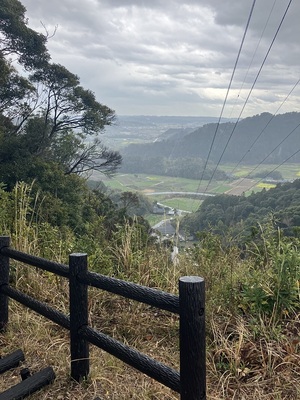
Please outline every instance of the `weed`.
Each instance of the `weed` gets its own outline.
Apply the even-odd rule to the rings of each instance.
[[[169,249],[147,242],[137,221],[119,228],[109,243],[101,236],[89,234],[78,239],[68,230],[60,230],[38,220],[38,199],[31,197],[30,187],[19,184],[12,199],[0,191],[0,202],[7,211],[7,218],[1,221],[3,232],[12,234],[12,247],[61,262],[67,260],[69,251],[80,251],[89,253],[90,268],[94,270],[174,293],[178,293],[178,278],[184,275],[203,275],[206,282],[207,365],[208,399],[264,400],[262,399],[295,400],[300,397],[299,380],[300,373],[299,334],[300,329],[299,310],[299,239],[286,238],[271,225],[261,228],[261,241],[249,244],[243,259],[233,239],[207,234],[201,236],[195,246],[179,254],[180,262],[177,266],[170,262]],[[7,332],[0,334],[1,354],[6,354],[21,347],[27,356],[23,366],[28,366],[33,372],[52,364],[57,376],[55,383],[30,397],[33,399],[89,399],[99,396],[103,399],[177,400],[179,395],[151,379],[129,367],[105,352],[91,346],[91,373],[89,379],[80,385],[70,381],[70,360],[68,332],[11,300],[9,322]],[[95,289],[89,288],[89,312],[90,324],[99,330],[179,370],[178,325],[178,316]],[[68,314],[68,282],[64,278],[58,281],[51,275],[17,263],[17,272],[13,285]],[[18,380],[12,371],[0,377],[0,391]],[[101,220],[93,232],[101,231]]]

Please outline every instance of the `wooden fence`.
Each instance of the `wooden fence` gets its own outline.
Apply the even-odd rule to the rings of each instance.
[[[30,255],[10,248],[10,238],[4,235],[0,240],[0,330],[4,329],[8,322],[8,299],[12,298],[54,322],[70,331],[71,377],[78,382],[87,377],[89,373],[89,343],[100,348],[180,394],[181,400],[198,400],[206,399],[205,329],[205,284],[203,278],[192,276],[180,277],[179,282],[179,296],[154,289],[88,271],[86,254],[76,253],[69,255],[69,266]],[[92,328],[88,323],[88,285],[164,310],[180,315],[179,332],[180,360],[180,373],[175,370],[124,344]],[[69,316],[17,290],[9,285],[9,279],[10,258],[69,279]]]

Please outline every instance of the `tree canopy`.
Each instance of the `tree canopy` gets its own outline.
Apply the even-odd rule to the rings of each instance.
[[[286,235],[298,236],[300,224],[300,180],[296,180],[292,183],[278,184],[275,188],[267,190],[263,189],[261,192],[253,193],[249,197],[227,195],[223,194],[205,199],[197,212],[184,218],[182,225],[187,230],[194,234],[201,231],[210,230],[216,233],[224,235],[229,232],[240,239],[238,240],[242,242],[252,237],[256,230],[258,223],[264,224],[272,218],[276,226],[282,229]]]
[[[29,27],[25,16],[26,8],[17,0],[3,0],[0,5],[0,168],[0,180],[10,187],[14,185],[19,179],[26,180],[32,173],[32,166],[44,163],[56,163],[63,173],[80,175],[85,172],[95,170],[108,174],[115,172],[122,160],[118,152],[112,151],[102,144],[99,134],[104,132],[105,126],[112,124],[115,118],[115,114],[113,110],[99,102],[92,91],[81,86],[79,77],[60,64],[52,63],[46,46],[47,42],[47,36],[36,32]],[[20,68],[9,60],[12,55],[17,56],[16,61]],[[28,71],[22,76],[21,70]]]
[[[0,48],[1,54],[5,56],[15,54],[18,58],[18,62],[27,69],[33,69],[38,68],[48,63],[50,56],[46,47],[47,37],[36,32],[27,26],[27,21],[25,16],[26,8],[17,0],[2,0],[0,8]]]

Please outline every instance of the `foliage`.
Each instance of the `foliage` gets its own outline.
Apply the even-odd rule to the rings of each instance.
[[[215,235],[211,232],[200,233],[196,243],[191,249],[179,252],[179,264],[175,266],[171,263],[169,249],[151,243],[146,231],[137,219],[127,219],[126,224],[116,223],[108,239],[105,224],[107,211],[118,208],[100,192],[88,192],[84,208],[88,221],[85,234],[77,235],[65,226],[57,228],[39,219],[39,207],[40,191],[34,191],[34,187],[21,183],[10,193],[0,188],[0,210],[7,210],[11,218],[9,233],[13,240],[13,247],[60,262],[67,262],[69,252],[88,252],[90,269],[102,273],[174,293],[178,293],[178,277],[185,275],[203,275],[206,281],[207,349],[207,367],[208,389],[210,396],[232,398],[233,391],[239,398],[252,399],[254,389],[261,400],[271,394],[282,400],[286,398],[297,399],[299,364],[298,345],[294,335],[298,328],[297,315],[299,311],[299,239],[288,238],[270,224],[253,233],[253,240],[241,251],[234,238]],[[35,338],[36,346],[27,345],[32,358],[36,357],[37,346],[45,358],[58,369],[62,377],[47,389],[49,398],[68,393],[65,397],[75,399],[94,392],[99,379],[107,392],[111,394],[116,368],[126,381],[123,388],[126,398],[133,397],[132,371],[104,353],[100,357],[91,352],[91,357],[97,359],[97,363],[93,363],[90,386],[70,387],[68,357],[68,336],[60,329],[11,303],[10,330],[0,338],[6,347],[15,346],[20,340],[24,343]],[[178,321],[177,317],[98,291],[90,290],[89,312],[94,325],[106,333],[139,349],[147,354],[154,352],[164,362],[178,368]],[[15,285],[51,303],[64,312],[68,313],[66,300],[68,288],[64,281],[49,274],[13,264]],[[141,386],[136,398],[148,398],[149,390],[154,390],[155,382],[145,384],[143,374],[136,374],[134,388]],[[177,399],[176,395],[161,386],[158,392],[160,398]],[[261,301],[253,287],[262,288],[264,296]],[[98,364],[104,357],[103,366],[98,370]],[[13,332],[18,332],[18,337],[12,338]],[[120,385],[114,391],[119,394]]]
[[[147,197],[138,192],[134,192],[128,191],[120,192],[114,191],[109,194],[110,198],[117,204],[119,208],[123,208],[126,213],[127,214],[132,217],[137,216],[144,216],[148,213],[152,212],[153,206]]]
[[[277,180],[283,180],[283,176],[282,176],[281,172],[277,171],[262,170],[262,171],[257,172],[254,174],[249,176],[249,178],[259,178]]]
[[[235,291],[239,289],[241,276],[246,273],[249,267],[248,262],[243,262],[240,257],[240,251],[233,238],[227,237],[226,242],[222,236],[214,234],[210,231],[206,231],[198,234],[196,243],[186,252],[195,269],[197,275],[204,276],[206,284],[206,298],[211,308],[208,313],[213,313],[213,310],[219,309],[219,311],[229,309],[233,312],[238,311],[235,300]]]
[[[0,53],[6,55],[17,54],[19,63],[28,69],[37,68],[42,66],[49,61],[49,55],[46,48],[47,37],[36,32],[28,27],[25,15],[26,9],[18,0],[2,0],[0,10],[0,28],[1,42]]]
[[[299,228],[300,224],[299,193],[300,181],[280,185],[273,189],[246,197],[218,196],[205,200],[198,212],[186,220],[192,231],[198,233],[195,245],[179,253],[177,266],[171,263],[169,249],[151,241],[147,221],[135,215],[148,209],[147,200],[132,191],[109,196],[104,187],[89,189],[80,174],[86,169],[97,168],[111,173],[120,163],[119,155],[106,149],[96,137],[113,120],[114,112],[96,101],[93,93],[80,87],[79,78],[60,65],[50,64],[45,37],[27,28],[24,8],[18,0],[2,0],[0,7],[0,169],[0,228],[2,235],[10,235],[13,248],[59,262],[67,262],[69,253],[76,251],[88,253],[90,269],[178,294],[178,278],[184,275],[202,275],[206,282],[206,300],[209,390],[214,398],[242,398],[246,399],[271,397],[286,399],[299,397],[299,341],[296,336],[299,330]],[[66,360],[69,356],[68,337],[52,323],[48,324],[11,302],[10,325],[1,342],[5,351],[24,344],[35,361],[37,351],[57,367],[62,378],[53,384],[45,398],[72,398],[95,397],[98,388],[109,394],[117,381],[116,393],[124,392],[124,398],[132,398],[132,381],[141,383],[136,398],[156,398],[177,399],[174,393],[138,376],[132,378],[133,372],[102,353],[91,356],[104,361],[98,372],[95,367],[91,381],[75,387],[70,384]],[[155,311],[150,307],[118,299],[98,291],[97,295],[91,290],[90,315],[101,330],[147,353],[149,349],[161,360],[178,368],[178,317]],[[30,291],[67,313],[67,284],[61,280],[14,262],[12,266],[14,285]],[[202,161],[191,159],[189,166],[160,155],[155,166],[152,159],[147,166],[153,168],[162,168],[170,174],[190,174],[193,168],[199,175]],[[8,61],[8,54],[16,54],[20,65],[30,71],[31,77],[23,76]],[[194,136],[209,135],[213,126],[207,126]],[[270,116],[262,114],[259,121],[264,122]],[[120,381],[115,379],[116,373],[123,377]],[[251,127],[250,119],[242,123]],[[179,151],[173,146],[174,154]]]
[[[109,250],[113,256],[114,263],[114,273],[121,277],[126,275],[128,278],[133,273],[135,276],[135,271],[139,270],[139,265],[143,258],[143,250],[147,242],[147,233],[139,223],[135,219],[132,224],[128,222],[118,229],[113,235]]]
[[[0,230],[2,234],[7,235],[11,232],[13,214],[13,201],[11,193],[9,193],[5,190],[5,186],[1,182],[0,184]]]
[[[267,191],[264,189],[260,192],[254,193],[247,197],[243,196],[239,196],[219,195],[214,197],[206,198],[197,212],[184,218],[182,225],[193,234],[202,230],[211,229],[215,232],[221,234],[230,232],[233,236],[238,236],[241,244],[246,241],[251,240],[253,231],[259,221],[263,224],[267,222],[274,217],[278,226],[284,231],[286,235],[294,236],[300,223],[300,208],[299,204],[300,192],[300,180],[296,180],[292,183],[286,183],[277,185],[276,187]]]
[[[37,33],[29,28],[25,16],[26,10],[18,0],[2,0],[0,7],[0,132],[0,180],[6,184],[9,191],[19,181],[31,182],[27,175],[29,166],[45,163],[57,163],[64,173],[81,175],[89,170],[97,170],[107,174],[112,174],[118,168],[122,158],[119,153],[111,150],[102,144],[98,134],[103,133],[105,126],[112,124],[114,120],[114,111],[97,101],[93,91],[82,88],[78,77],[59,64],[52,63],[46,47],[47,37]],[[18,68],[13,67],[9,59],[9,55],[17,55]],[[26,72],[22,75],[24,68]]]
[[[27,99],[34,94],[34,88],[28,80],[20,76],[15,68],[9,62],[5,60],[2,54],[0,52],[0,112],[3,113],[4,112],[11,121],[12,118],[17,119],[19,114],[24,114],[28,106],[26,102],[23,102],[24,99],[28,100]]]
[[[260,227],[259,238],[249,243],[248,247],[248,251],[251,257],[252,265],[245,283],[242,284],[240,295],[240,306],[245,313],[249,312],[256,317],[262,317],[266,316],[272,319],[274,323],[286,317],[291,317],[296,313],[300,311],[300,290],[299,286],[300,276],[300,263],[299,248],[300,244],[299,239],[293,238],[288,238],[284,236],[281,230],[274,228],[270,222],[266,226]]]
[[[203,160],[199,158],[185,157],[174,158],[172,157],[168,158],[160,156],[159,153],[149,156],[138,156],[135,154],[142,154],[142,144],[140,149],[136,149],[134,153],[127,155],[126,151],[122,152],[123,162],[121,169],[122,172],[129,173],[143,173],[185,178],[198,180],[202,177],[203,180],[210,180],[214,172],[214,180],[228,180],[229,178],[227,174],[220,169],[216,169],[210,164],[206,166],[204,171],[204,164]]]
[[[222,309],[230,309],[233,313],[245,315],[255,325],[260,325],[261,321],[266,321],[273,326],[286,318],[292,318],[300,312],[300,291],[299,287],[300,273],[299,239],[284,236],[282,231],[271,223],[261,225],[259,231],[241,252],[236,241],[228,236],[219,236],[207,231],[198,235],[198,243],[192,247],[189,253],[191,260],[199,270],[197,274],[205,277],[208,302]]]

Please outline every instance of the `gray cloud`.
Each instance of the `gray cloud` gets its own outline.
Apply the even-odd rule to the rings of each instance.
[[[163,1],[97,0],[54,0],[50,1],[21,0],[28,11],[29,25],[36,30],[43,31],[42,22],[50,33],[58,26],[55,36],[49,39],[48,45],[54,62],[61,63],[81,77],[82,84],[96,93],[98,100],[115,109],[118,114],[199,115],[219,116],[248,17],[252,2],[248,0],[197,0],[191,1],[167,0]],[[300,10],[300,2],[293,2],[252,94],[243,116],[255,114],[265,111],[274,112],[299,77],[299,47],[300,25],[297,20]],[[278,26],[288,1],[265,0],[256,4],[230,94],[228,112],[232,112],[230,104],[245,99]],[[284,106],[296,111],[299,92]],[[238,108],[232,114],[238,114]]]

